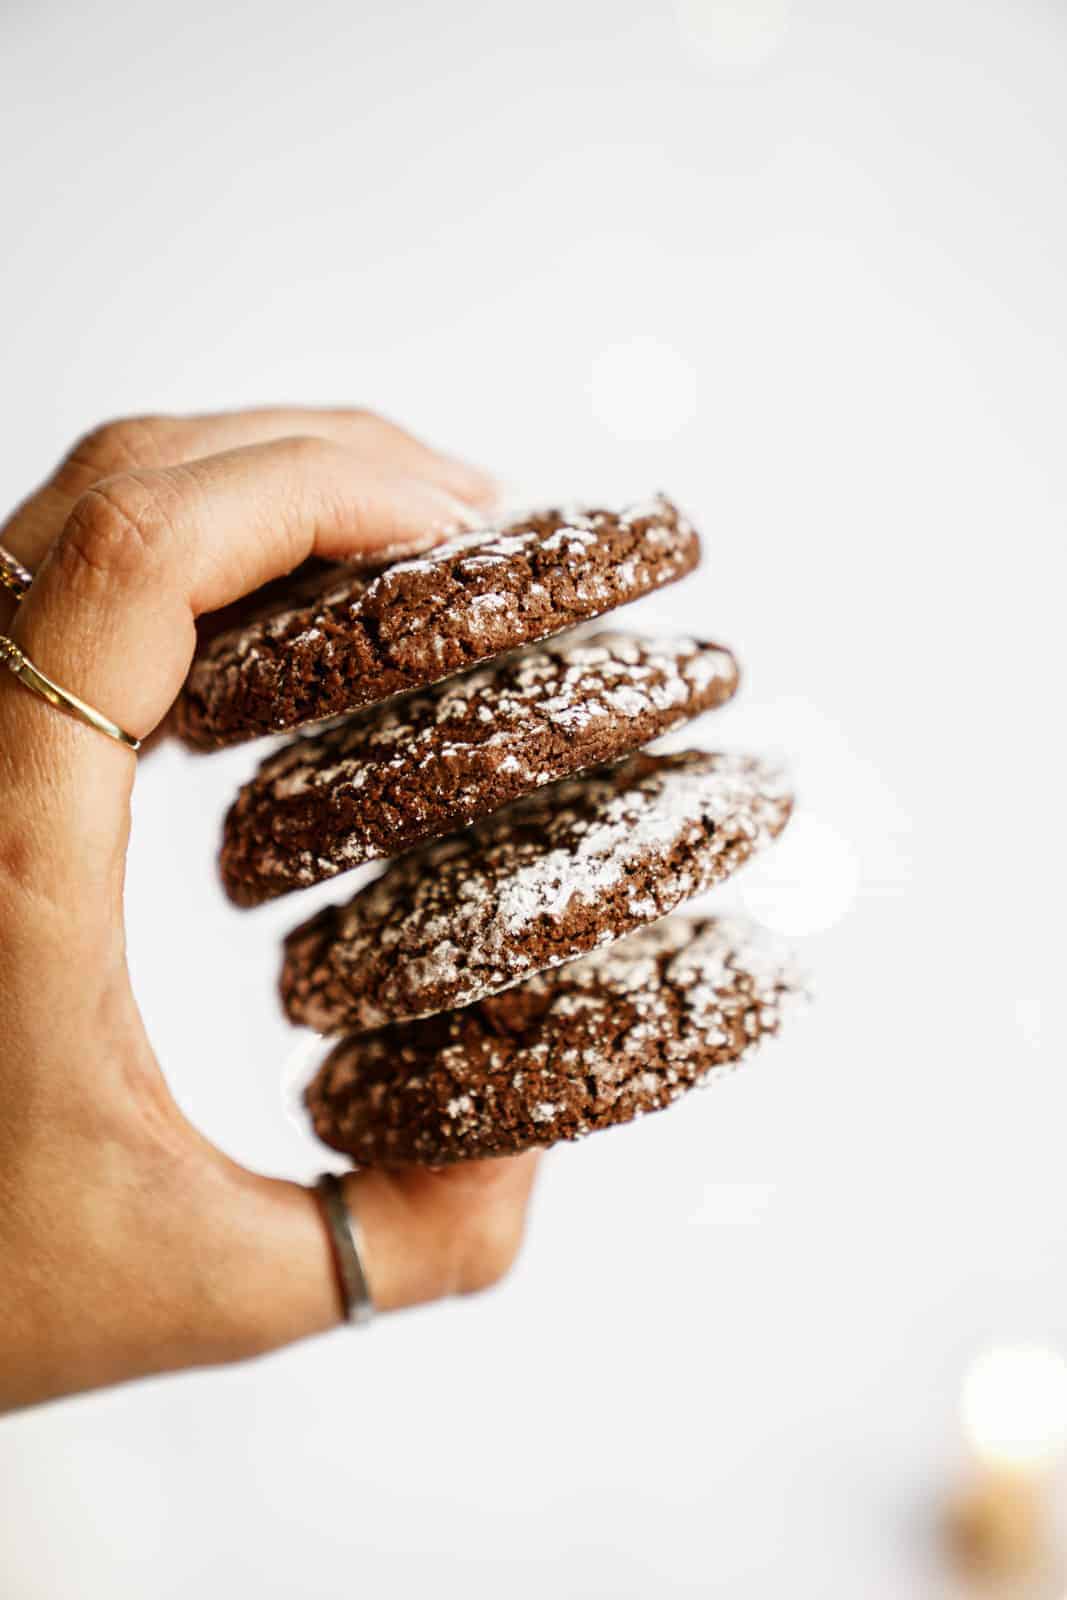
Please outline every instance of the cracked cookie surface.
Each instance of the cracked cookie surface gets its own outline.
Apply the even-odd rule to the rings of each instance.
[[[282,999],[290,1019],[325,1032],[367,1030],[479,1000],[533,974],[562,964],[658,919],[726,877],[785,826],[793,803],[778,770],[753,757],[688,751],[672,755],[639,754],[617,765],[547,786],[462,832],[409,852],[343,906],[328,907],[288,936],[281,980]]]
[[[678,508],[661,496],[623,511],[552,509],[448,541],[417,557],[376,567],[335,566],[304,581],[243,626],[216,636],[197,655],[178,706],[178,730],[189,743],[208,748],[293,729],[355,711],[398,693],[420,688],[510,650],[562,632],[686,575],[700,558],[698,536]]]
[[[579,1137],[666,1107],[690,1089],[708,1083],[777,1031],[784,1011],[804,994],[804,983],[787,948],[744,918],[695,919],[677,916],[461,1010],[445,1013],[344,1040],[335,1047],[306,1092],[305,1102],[318,1138],[362,1164],[413,1162],[432,1165],[512,1153]]]
[[[241,791],[224,824],[221,870],[227,893],[238,904],[253,905],[462,828],[542,786],[584,769],[620,759],[688,720],[726,701],[735,691],[739,675],[734,657],[723,647],[686,638],[645,638],[629,634],[600,633],[533,647],[359,714],[339,727],[300,739],[268,758]]]

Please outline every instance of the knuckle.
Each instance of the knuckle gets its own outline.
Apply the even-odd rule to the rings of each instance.
[[[396,431],[395,426],[378,413],[364,407],[358,407],[350,410],[345,414],[356,429],[374,434],[385,431]]]
[[[0,829],[0,881],[24,896],[33,897],[38,892],[40,855],[39,842],[30,830],[22,828],[7,829]]]
[[[360,409],[350,413],[353,432],[357,443],[362,449],[407,450],[411,448],[422,449],[420,442],[410,431],[391,418],[370,410]]]
[[[285,441],[285,446],[292,460],[297,467],[312,470],[321,469],[335,462],[342,452],[339,446],[322,436],[311,434],[294,434]]]
[[[114,580],[131,579],[156,565],[169,535],[170,519],[158,496],[140,480],[131,476],[106,479],[82,494],[72,510],[57,550],[62,563]]]
[[[70,487],[75,491],[104,477],[139,466],[153,466],[159,458],[159,440],[169,426],[169,418],[145,415],[119,418],[97,425],[79,439],[68,453],[57,474],[60,487]]]

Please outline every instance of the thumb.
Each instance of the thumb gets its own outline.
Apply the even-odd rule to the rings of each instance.
[[[344,1310],[328,1233],[315,1192],[296,1183],[255,1175],[212,1152],[191,1201],[183,1208],[188,1235],[202,1264],[205,1241],[211,1243],[210,1326],[199,1328],[189,1364],[204,1364],[254,1356],[340,1324]],[[447,1169],[370,1170],[345,1176],[344,1197],[358,1228],[363,1261],[375,1310],[385,1312],[488,1289],[508,1273],[521,1247],[539,1156],[533,1154],[458,1164]]]

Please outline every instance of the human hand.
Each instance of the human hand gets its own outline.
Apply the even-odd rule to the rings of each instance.
[[[0,1410],[145,1374],[250,1357],[337,1324],[341,1307],[328,1238],[312,1191],[236,1166],[187,1122],[168,1091],[137,1009],[127,973],[122,895],[135,757],[117,743],[39,700],[6,671],[0,671],[0,1236]],[[0,531],[0,543],[38,576],[19,607],[0,589],[0,626],[41,670],[141,739],[162,724],[187,675],[200,614],[217,611],[312,556],[339,559],[384,547],[423,548],[491,502],[493,486],[482,473],[427,448],[393,425],[366,413],[261,411],[195,418],[149,418],[110,425],[89,435]],[[460,1165],[447,1171],[366,1172],[345,1178],[345,1198],[359,1219],[369,1280],[378,1310],[388,1310],[488,1287],[509,1269],[521,1240],[535,1156]]]

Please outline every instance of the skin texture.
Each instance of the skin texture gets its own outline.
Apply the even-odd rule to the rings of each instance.
[[[314,1196],[297,1184],[245,1171],[213,1147],[181,1114],[168,1091],[137,1009],[127,974],[122,895],[135,757],[41,701],[0,670],[0,1292],[0,1411],[154,1372],[246,1359],[337,1325],[341,1310],[327,1239]],[[198,615],[219,610],[313,556],[334,560],[383,545],[422,548],[475,519],[495,497],[491,479],[366,412],[277,410],[192,418],[154,417],[116,423],[89,434],[0,530],[0,542],[38,575],[20,607],[0,592],[0,624],[39,667],[137,735],[147,737],[163,725],[192,661]],[[521,1240],[536,1158],[524,1156],[451,1169],[348,1176],[345,1197],[360,1218],[371,1289],[383,1312],[487,1288],[509,1269]]]

